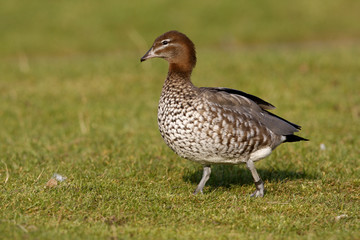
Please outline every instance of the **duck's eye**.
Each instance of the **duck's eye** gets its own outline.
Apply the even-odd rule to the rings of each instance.
[[[170,42],[168,40],[164,40],[161,42],[163,45],[166,45]]]

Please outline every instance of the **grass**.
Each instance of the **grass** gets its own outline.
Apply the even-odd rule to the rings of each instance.
[[[39,1],[24,4],[20,1],[2,1],[0,8],[0,73],[0,231],[2,239],[273,239],[360,239],[360,184],[359,147],[360,137],[360,64],[358,60],[360,52],[360,28],[357,22],[359,5],[358,1],[303,1],[294,3],[266,1],[207,1],[206,5],[188,1],[183,2],[151,1],[125,3],[109,0],[80,2],[66,1]],[[159,34],[170,29],[178,29],[188,34],[197,45],[198,64],[193,75],[193,82],[199,86],[221,86],[239,89],[257,95],[279,107],[274,112],[303,126],[301,136],[311,138],[311,142],[282,145],[268,158],[256,164],[268,191],[263,199],[252,199],[248,196],[254,189],[251,176],[244,166],[215,166],[204,195],[193,196],[192,192],[201,177],[201,166],[178,157],[164,144],[157,129],[156,116],[157,104],[167,67],[163,60],[154,60],[140,64],[139,60]],[[66,176],[66,180],[51,188],[45,186],[54,173]],[[325,144],[326,150],[320,150],[320,144]]]

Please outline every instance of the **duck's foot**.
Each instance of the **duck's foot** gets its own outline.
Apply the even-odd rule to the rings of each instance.
[[[249,196],[253,197],[263,197],[264,195],[265,190],[264,188],[264,184],[262,180],[261,179],[257,182],[255,182],[256,190],[256,191]]]
[[[246,163],[248,168],[251,172],[255,183],[256,189],[256,190],[252,195],[251,193],[251,197],[263,197],[264,195],[264,184],[257,172],[255,168],[254,163],[252,160],[248,160]]]
[[[202,178],[200,182],[195,190],[193,194],[196,195],[199,191],[202,195],[203,193],[203,188],[208,180],[210,176],[211,172],[211,170],[210,166],[206,165],[205,165],[203,169],[203,173]]]
[[[202,195],[203,194],[203,190],[201,189],[196,188],[194,192],[193,191],[193,195],[195,195],[199,193],[199,191]]]

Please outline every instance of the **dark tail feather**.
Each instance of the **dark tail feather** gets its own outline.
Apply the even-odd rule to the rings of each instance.
[[[286,140],[283,142],[290,142],[305,141],[309,141],[309,139],[306,139],[296,135],[286,135]]]

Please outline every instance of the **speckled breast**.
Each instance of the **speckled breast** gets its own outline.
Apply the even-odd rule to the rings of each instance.
[[[224,163],[235,164],[246,161],[251,153],[268,145],[271,139],[262,133],[261,124],[251,119],[251,117],[229,109],[218,107],[206,102],[200,98],[180,99],[162,94],[159,104],[158,111],[158,123],[160,132],[167,145],[180,156],[184,158],[205,164],[209,163]]]

